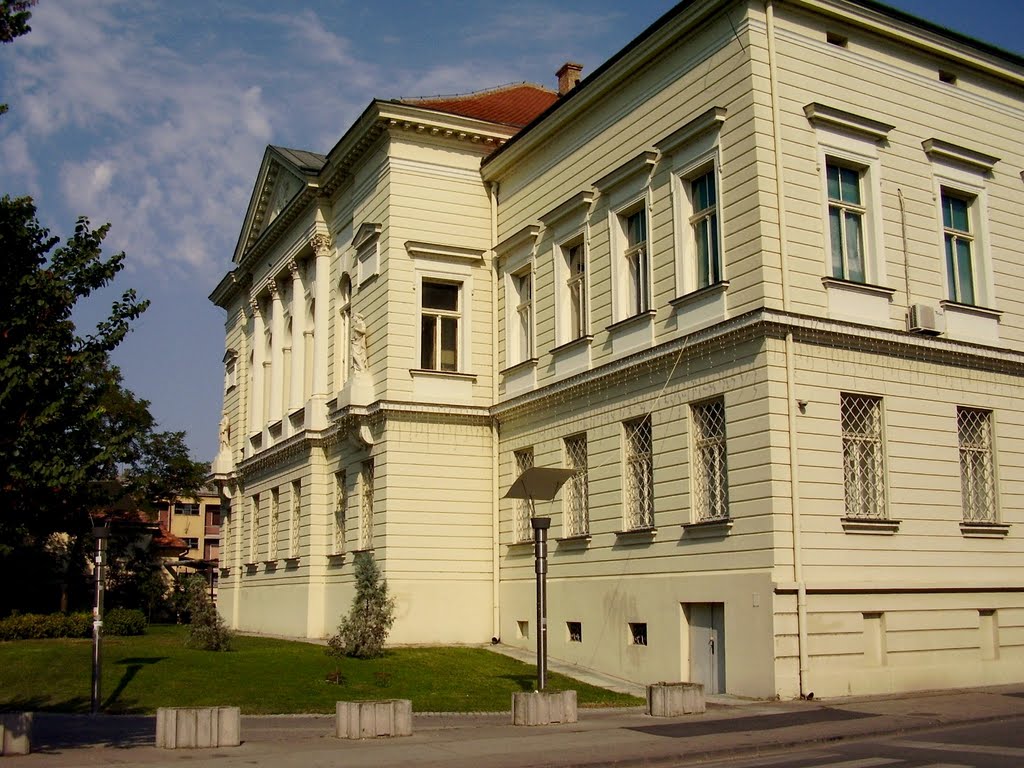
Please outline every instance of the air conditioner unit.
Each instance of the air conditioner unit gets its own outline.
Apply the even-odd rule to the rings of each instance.
[[[928,335],[941,335],[945,330],[945,319],[942,309],[924,304],[915,304],[910,307],[908,318],[908,328],[910,332]]]

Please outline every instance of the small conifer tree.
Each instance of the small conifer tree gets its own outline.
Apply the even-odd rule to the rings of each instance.
[[[368,552],[360,552],[355,555],[354,565],[356,584],[356,592],[348,615],[342,618],[337,634],[329,640],[328,654],[335,657],[347,656],[358,658],[372,658],[383,655],[383,648],[395,618],[395,599],[388,595],[388,587],[372,554]]]
[[[191,616],[190,626],[186,643],[187,647],[213,651],[229,651],[233,635],[218,612],[207,591],[208,585],[203,576],[195,575],[186,579],[184,585],[186,603]]]

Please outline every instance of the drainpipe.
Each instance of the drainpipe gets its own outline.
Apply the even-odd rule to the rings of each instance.
[[[500,638],[500,511],[498,478],[499,468],[499,433],[496,419],[491,417],[492,507],[492,638]],[[491,297],[492,301],[491,320],[491,384],[492,390],[491,403],[497,403],[498,390],[497,385],[497,368],[494,357],[498,352],[497,303],[498,299],[497,282],[497,265],[495,261],[494,247],[497,242],[497,201],[499,189],[498,182],[488,182],[487,186],[490,208],[490,235],[492,262],[491,267]]]
[[[799,456],[797,444],[797,429],[794,361],[795,351],[792,331],[786,334],[785,344],[790,483],[792,527],[793,573],[797,588],[797,614],[799,661],[799,686],[801,699],[810,693],[807,639],[807,610],[806,585],[803,578],[799,478]],[[790,291],[787,259],[788,245],[785,223],[786,216],[782,138],[776,49],[775,45],[774,0],[766,0],[765,7],[770,83],[770,92],[774,146],[782,299],[784,312],[790,312]]]

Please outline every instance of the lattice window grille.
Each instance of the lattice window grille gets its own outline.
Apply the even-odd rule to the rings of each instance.
[[[248,562],[253,563],[257,561],[257,543],[259,535],[259,496],[253,496],[250,500],[249,553],[249,557]]]
[[[271,503],[268,545],[268,560],[275,560],[277,556],[279,521],[279,493],[276,488],[271,491],[270,505]]]
[[[514,499],[514,541],[518,543],[532,540],[532,529],[530,521],[533,513],[531,499]],[[515,478],[519,477],[525,470],[534,466],[534,457],[533,448],[514,451]]]
[[[289,540],[289,558],[299,558],[300,538],[301,491],[301,485],[300,481],[294,481],[291,488],[290,507]]]
[[[724,404],[721,400],[694,406],[692,411],[694,428],[694,506],[697,522],[702,522],[728,519],[728,479]]]
[[[585,434],[565,439],[566,464],[568,469],[577,470],[576,474],[568,480],[565,486],[565,535],[568,537],[589,535],[589,505],[587,440]]]
[[[339,554],[345,552],[345,535],[347,502],[348,504],[347,492],[346,473],[335,473],[334,508],[333,535],[333,544],[332,553]]]
[[[625,423],[625,490],[626,494],[625,525],[626,530],[632,530],[653,528],[653,460],[651,420],[649,416],[642,419]]]
[[[360,549],[367,550],[372,548],[373,532],[373,521],[374,465],[372,460],[363,462],[362,475],[360,509]]]
[[[884,454],[882,438],[882,400],[876,397],[843,394],[841,404],[841,419],[843,446],[845,501],[846,515],[852,518],[886,519],[886,504],[884,478]]]
[[[963,512],[964,522],[996,522],[995,472],[990,411],[959,407],[957,412]]]

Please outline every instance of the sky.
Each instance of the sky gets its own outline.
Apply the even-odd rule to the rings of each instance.
[[[0,119],[0,194],[33,196],[43,225],[65,239],[81,215],[94,224],[111,223],[105,253],[126,252],[126,266],[111,290],[88,300],[77,316],[81,332],[87,332],[127,287],[153,302],[113,357],[133,393],[148,400],[162,430],[185,430],[193,458],[210,461],[216,452],[223,383],[224,312],[207,301],[209,293],[228,270],[266,144],[327,152],[372,99],[462,93],[524,80],[555,88],[555,71],[567,60],[581,62],[586,76],[674,5],[670,0],[503,0],[455,0],[368,2],[297,0],[41,0],[33,11],[32,33],[0,48],[0,99],[11,111]],[[1024,54],[1024,2],[1020,0],[974,0],[967,15],[963,0],[890,0],[889,5],[1018,54]]]

